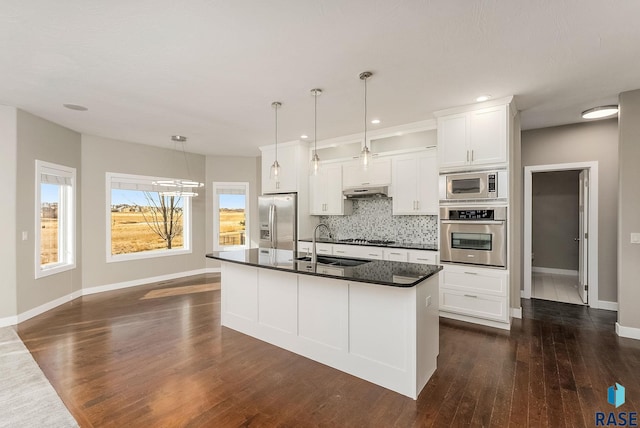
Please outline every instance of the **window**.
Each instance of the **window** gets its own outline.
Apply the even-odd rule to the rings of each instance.
[[[249,194],[249,184],[242,182],[234,182],[228,183],[218,182],[213,184],[214,204],[213,211],[214,225],[214,250],[229,250],[250,248],[249,217],[249,206],[248,202]]]
[[[74,168],[36,160],[36,187],[35,191],[36,197],[35,246],[36,250],[35,261],[35,278],[39,278],[75,268],[75,194],[76,172]]]
[[[191,198],[168,194],[176,189],[152,184],[168,178],[106,173],[107,197],[107,262],[113,262],[191,253],[190,237],[191,223]]]

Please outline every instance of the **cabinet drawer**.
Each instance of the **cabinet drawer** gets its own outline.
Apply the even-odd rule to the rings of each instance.
[[[300,241],[299,243],[298,241],[298,252],[303,254],[301,255],[303,255],[306,253],[311,253],[312,242],[304,242]]]
[[[450,312],[487,319],[505,322],[509,322],[507,299],[504,297],[446,289],[440,289],[440,311]]]
[[[384,252],[384,260],[404,262],[408,262],[408,255],[406,250],[398,249],[393,248],[395,249],[385,249]]]
[[[507,272],[490,269],[474,268],[449,265],[444,265],[444,269],[440,275],[440,287],[443,289],[457,290],[462,292],[477,293],[499,296],[507,296],[508,280],[508,276]]]
[[[319,254],[332,255],[333,253],[333,246],[332,244],[324,243],[316,243],[316,253]]]
[[[408,261],[412,263],[427,264],[438,264],[438,259],[439,259],[437,251],[408,251]]]
[[[358,257],[357,248],[359,248],[355,246],[345,245],[343,245],[338,244],[333,246],[333,255],[341,257]]]

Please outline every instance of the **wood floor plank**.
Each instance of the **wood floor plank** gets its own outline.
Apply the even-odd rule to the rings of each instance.
[[[621,409],[638,412],[640,343],[615,336],[616,313],[552,302],[523,300],[523,320],[514,320],[511,332],[445,319],[440,320],[440,353],[436,371],[416,401],[224,327],[220,326],[220,291],[206,284],[217,283],[217,275],[203,275],[82,297],[20,324],[16,330],[81,427],[164,426],[199,427],[255,426],[264,427],[347,427],[512,426],[551,427],[591,425],[594,412],[609,409],[605,390],[616,381],[626,386],[628,400]]]

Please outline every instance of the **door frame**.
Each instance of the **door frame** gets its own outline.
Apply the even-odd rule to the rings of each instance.
[[[589,194],[588,209],[589,213],[588,224],[589,238],[588,243],[588,306],[599,309],[598,286],[598,161],[583,162],[556,164],[525,166],[524,171],[524,210],[523,261],[524,289],[521,297],[531,299],[532,267],[532,177],[533,173],[573,170],[588,170]]]

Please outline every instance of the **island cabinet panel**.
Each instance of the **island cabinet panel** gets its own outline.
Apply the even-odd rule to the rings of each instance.
[[[349,304],[349,349],[352,354],[374,364],[382,364],[403,371],[407,370],[409,365],[408,354],[415,350],[410,349],[412,341],[409,336],[415,321],[410,315],[414,312],[411,307],[412,299],[406,299],[407,292],[411,293],[416,289],[406,290],[401,288],[385,287],[375,287],[355,283],[350,285]]]
[[[297,334],[297,312],[298,308],[297,299],[297,278],[293,275],[283,275],[276,271],[262,269],[258,273],[259,277],[258,282],[260,285],[258,289],[258,321],[262,326],[280,331],[289,334]]]
[[[245,267],[227,263],[223,263],[221,267],[221,274],[227,282],[234,284],[234,287],[228,287],[222,291],[221,297],[222,303],[222,322],[234,320],[242,324],[252,325],[258,320],[258,268],[252,267]]]
[[[323,353],[327,353],[333,350],[346,352],[348,344],[347,325],[349,293],[348,283],[338,280],[334,280],[309,276],[300,276],[299,281],[299,336],[310,346]]]

